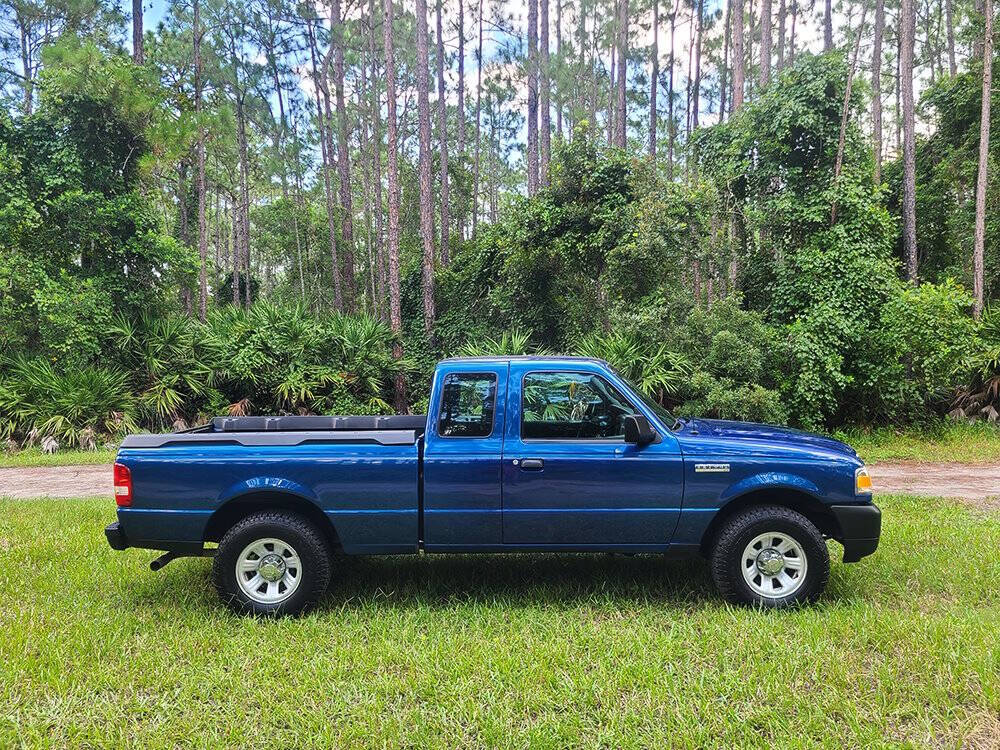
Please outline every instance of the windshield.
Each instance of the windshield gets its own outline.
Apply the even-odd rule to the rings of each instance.
[[[680,420],[676,418],[665,408],[648,395],[640,388],[612,368],[612,371],[623,381],[629,386],[632,391],[649,409],[653,411],[662,422],[671,429],[675,429],[678,425]]]

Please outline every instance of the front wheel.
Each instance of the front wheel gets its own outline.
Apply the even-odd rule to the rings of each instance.
[[[330,580],[331,566],[329,548],[321,532],[308,520],[297,514],[284,511],[266,511],[246,517],[230,528],[221,541],[213,563],[213,580],[220,597],[225,604],[238,613],[268,616],[293,615],[301,613],[313,607],[326,590]]]
[[[816,526],[802,514],[781,506],[759,506],[745,510],[727,521],[719,534],[711,556],[712,575],[719,590],[726,599],[734,603],[773,608],[783,608],[814,601],[823,591],[828,580],[830,567],[829,554],[825,540]]]

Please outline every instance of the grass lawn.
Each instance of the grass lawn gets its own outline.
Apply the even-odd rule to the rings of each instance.
[[[957,746],[996,747],[1000,739],[1000,518],[934,499],[882,497],[885,535],[877,555],[854,565],[835,564],[826,596],[818,606],[781,614],[732,608],[718,600],[702,562],[670,563],[653,556],[442,556],[348,561],[320,610],[300,620],[258,621],[233,617],[218,605],[208,578],[209,560],[181,560],[154,574],[146,566],[153,552],[109,550],[100,531],[114,516],[110,499],[0,502],[0,746],[213,747],[798,747]]]
[[[857,450],[861,458],[870,463],[879,461],[908,460],[927,462],[960,462],[965,463],[1000,462],[1000,426],[983,423],[968,423],[942,422],[935,426],[922,430],[911,428],[904,429],[880,428],[873,430],[853,429],[836,433],[835,437],[848,443]]]
[[[6,452],[0,451],[0,468],[17,467],[32,467],[112,463],[116,453],[116,449],[107,450],[101,449],[93,451],[71,450],[66,450],[51,454],[43,454],[37,447],[15,452]]]

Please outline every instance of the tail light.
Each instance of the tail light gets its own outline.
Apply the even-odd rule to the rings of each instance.
[[[130,470],[125,465],[118,463],[114,463],[114,491],[116,502],[119,507],[129,507],[132,503],[132,482]]]

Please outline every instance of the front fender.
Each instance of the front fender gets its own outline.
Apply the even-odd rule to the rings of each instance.
[[[766,489],[788,489],[807,493],[814,497],[819,497],[821,492],[818,486],[810,480],[795,474],[784,472],[762,472],[745,477],[726,488],[719,497],[720,507],[732,500],[751,492]]]

